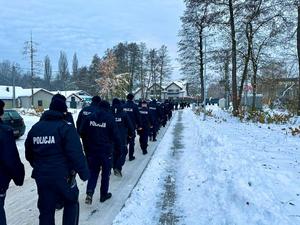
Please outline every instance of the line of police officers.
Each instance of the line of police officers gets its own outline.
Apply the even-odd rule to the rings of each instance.
[[[122,168],[125,163],[127,154],[129,155],[129,161],[135,160],[134,150],[136,131],[140,137],[139,141],[143,154],[147,154],[148,140],[156,141],[156,137],[160,127],[165,125],[172,115],[173,105],[168,100],[161,104],[153,100],[149,104],[145,101],[141,101],[138,106],[133,100],[135,96],[128,94],[126,103],[114,98],[111,106],[107,101],[103,101],[97,96],[93,97],[91,105],[82,109],[76,122],[77,130],[76,130],[72,116],[67,110],[66,100],[64,96],[58,94],[53,97],[48,111],[45,111],[39,121],[30,129],[25,142],[25,157],[33,168],[32,175],[36,182],[38,194],[39,225],[55,225],[55,211],[59,204],[64,207],[63,216],[63,225],[77,225],[79,218],[79,204],[78,200],[79,192],[76,182],[76,174],[84,181],[88,181],[86,191],[86,204],[91,204],[99,175],[101,169],[100,203],[112,197],[112,193],[108,192],[109,186],[109,179],[112,167],[116,176],[122,177]],[[0,100],[0,225],[6,225],[4,206],[5,195],[11,179],[18,187],[23,184],[25,172],[24,167],[20,159],[11,128],[4,125],[1,119],[3,114],[4,102]],[[82,145],[79,137],[82,137]]]

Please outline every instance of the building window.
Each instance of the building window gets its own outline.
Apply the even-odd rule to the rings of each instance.
[[[168,92],[174,92],[174,90],[173,89],[169,89]]]
[[[72,103],[73,102],[75,102],[75,97],[73,95],[71,98]]]
[[[42,100],[38,100],[38,106],[41,107],[43,106],[43,101]]]

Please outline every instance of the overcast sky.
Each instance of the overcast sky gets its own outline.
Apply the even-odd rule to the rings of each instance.
[[[174,67],[179,67],[176,61],[177,53],[178,31],[180,27],[180,17],[183,13],[184,7],[183,0],[0,0],[0,60],[7,59],[21,64],[24,69],[29,67],[27,62],[22,54],[24,42],[30,39],[30,31],[32,31],[34,41],[38,42],[38,56],[39,60],[43,60],[46,55],[49,55],[52,63],[53,69],[57,71],[57,63],[61,49],[67,53],[69,64],[69,70],[71,67],[73,55],[76,51],[80,65],[89,65],[94,54],[102,56],[105,50],[115,45],[119,42],[145,42],[149,48],[158,48],[164,44],[168,46]],[[180,76],[177,68],[173,77],[177,78]]]

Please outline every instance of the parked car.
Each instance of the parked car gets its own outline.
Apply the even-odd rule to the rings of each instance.
[[[12,127],[13,129],[14,134],[15,138],[18,138],[22,136],[25,132],[26,126],[25,126],[23,118],[20,115],[16,110],[9,109],[5,109],[7,110],[4,110],[4,114],[2,119],[4,124],[5,124]]]

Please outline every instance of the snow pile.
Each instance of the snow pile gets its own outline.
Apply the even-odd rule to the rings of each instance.
[[[249,147],[244,148],[241,142],[240,146],[232,143],[231,139],[222,134],[219,129],[214,129],[210,126],[212,121],[204,122],[200,122],[198,117],[196,117],[189,112],[184,113],[191,122],[186,125],[188,130],[193,133],[195,138],[189,139],[189,134],[185,131],[184,144],[189,151],[185,155],[182,163],[183,167],[181,171],[184,179],[178,184],[181,195],[180,201],[185,209],[185,224],[249,224],[293,224],[285,214],[284,210],[273,191],[274,184],[279,182],[276,176],[272,177],[266,176],[264,168],[257,165],[257,159]],[[190,199],[186,198],[186,191],[190,191]],[[195,217],[196,214],[198,218],[198,223]],[[235,134],[237,139],[241,137]]]
[[[172,140],[172,128],[174,125],[174,120],[170,126],[171,128],[166,133],[163,139],[159,145],[158,144],[157,150],[144,173],[139,182],[132,192],[130,197],[125,204],[123,209],[114,220],[114,225],[152,225],[154,221],[159,221],[159,214],[160,210],[157,204],[161,196],[164,182],[164,178],[166,175],[166,169],[168,165],[168,160],[170,152]]]

